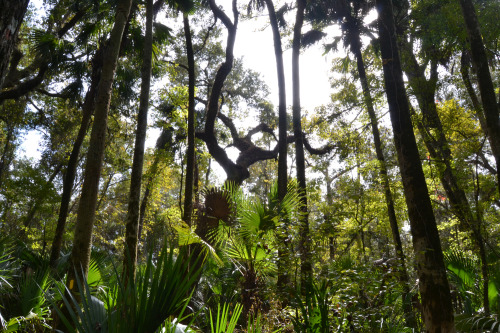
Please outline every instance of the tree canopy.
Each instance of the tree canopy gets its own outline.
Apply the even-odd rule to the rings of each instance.
[[[0,0],[0,317],[0,330],[7,332],[112,332],[473,332],[492,331],[500,326],[500,121],[500,2],[492,0],[294,0],[210,0],[16,1]],[[259,46],[267,73],[259,73],[245,53],[241,58],[235,50],[257,34],[269,35]],[[330,85],[310,80],[306,69],[329,59]],[[303,102],[305,93],[319,101],[315,106]],[[324,55],[312,57],[309,50],[318,50]]]

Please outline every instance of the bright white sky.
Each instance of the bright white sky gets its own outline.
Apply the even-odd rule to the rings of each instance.
[[[245,66],[261,73],[264,80],[268,85],[270,89],[272,102],[276,107],[278,104],[278,89],[275,57],[271,27],[265,23],[264,19],[268,17],[262,17],[262,18],[240,22],[235,47],[235,57],[243,57]],[[301,103],[304,108],[311,109],[317,106],[328,103],[330,98],[329,70],[331,66],[331,62],[332,56],[327,57],[323,55],[323,48],[320,41],[319,43],[303,51],[300,60],[301,94]],[[283,53],[287,94],[287,104],[291,105],[292,97],[291,64],[292,51],[289,49]],[[291,43],[284,39],[282,42],[284,46]]]
[[[235,46],[235,57],[243,57],[245,67],[249,68],[261,73],[263,79],[267,84],[271,93],[270,100],[277,108],[278,104],[278,93],[276,67],[271,27],[267,23],[267,9],[256,18],[249,20],[240,21]],[[330,99],[329,71],[331,64],[332,55],[323,56],[323,47],[320,41],[319,43],[303,51],[300,61],[301,91],[301,101],[303,108],[311,111],[316,107],[328,103]],[[36,160],[40,159],[41,152],[38,144],[40,140],[40,134],[34,130],[26,134],[24,143],[20,146],[28,157],[32,157]],[[287,105],[291,105],[292,98],[291,65],[291,49],[284,51],[284,60],[287,95]],[[153,146],[156,140],[156,134],[153,130],[148,141],[149,146]],[[217,3],[226,7],[232,0],[218,0]],[[282,40],[284,47],[291,44],[289,40]],[[289,18],[289,24],[293,25],[294,13]],[[303,32],[307,31],[308,27],[304,26]],[[230,10],[227,14],[232,17]],[[41,1],[32,1],[36,3],[41,3]],[[330,33],[327,38],[332,38]]]
[[[264,82],[268,85],[270,92],[270,101],[278,108],[278,88],[274,45],[271,28],[267,21],[267,8],[255,18],[247,20],[240,20],[234,50],[235,58],[243,57],[244,66],[260,73]],[[315,107],[329,103],[331,90],[329,80],[329,72],[333,55],[323,56],[323,47],[321,41],[302,52],[300,60],[301,104],[304,110],[312,111]],[[291,44],[291,40],[283,39],[282,43],[284,51],[283,57],[285,72],[287,105],[292,106],[292,87],[291,68],[292,49],[284,49]],[[232,0],[215,0],[224,7],[228,16],[232,18],[231,5]],[[225,179],[225,173],[217,163],[213,163],[213,169],[221,182]],[[227,151],[232,160],[237,157],[237,149],[231,149]],[[293,27],[295,14],[293,13],[287,17],[291,29]],[[308,27],[304,25],[303,32],[307,31]],[[279,8],[281,4],[276,4],[275,8]],[[331,38],[331,34],[326,38]],[[274,1],[279,3],[282,1]]]

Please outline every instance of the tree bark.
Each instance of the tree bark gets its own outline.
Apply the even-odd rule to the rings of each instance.
[[[140,103],[137,118],[137,125],[133,160],[131,176],[130,189],[126,222],[125,238],[124,261],[123,265],[125,282],[130,277],[135,277],[137,260],[138,235],[140,208],[140,200],[142,184],[142,180],[147,124],[151,80],[152,64],[153,42],[153,0],[146,0],[146,19],[143,61],[141,71],[141,82]]]
[[[29,0],[18,0],[14,1],[10,0],[0,0],[0,91],[2,88],[6,74],[7,75],[10,58],[13,50],[17,41],[19,31],[29,4]]]
[[[111,99],[112,87],[117,64],[121,41],[130,11],[132,0],[120,0],[117,6],[115,20],[108,45],[105,52],[104,62],[97,94],[94,113],[94,117],[85,170],[74,235],[73,247],[71,257],[71,264],[69,268],[67,282],[69,291],[73,292],[76,287],[76,278],[77,274],[81,280],[87,276],[92,242],[92,232],[95,216],[99,183],[104,153],[107,125],[108,112]]]
[[[86,95],[84,104],[82,108],[82,117],[80,127],[71,152],[63,179],[63,191],[61,197],[61,201],[56,229],[51,248],[50,261],[51,267],[55,267],[60,256],[63,240],[64,230],[66,223],[75,178],[78,165],[78,161],[80,150],[86,135],[90,122],[95,103],[96,92],[100,79],[100,75],[102,67],[103,61],[102,57],[103,53],[101,48],[96,51],[92,63],[92,70],[91,83],[88,91]]]
[[[387,211],[395,248],[396,256],[399,261],[398,267],[400,275],[402,287],[404,292],[403,296],[404,308],[407,324],[411,327],[415,327],[415,319],[411,307],[409,295],[410,295],[409,279],[406,268],[406,261],[403,249],[396,215],[394,202],[390,186],[386,162],[383,151],[377,117],[374,109],[372,96],[371,95],[362,54],[361,49],[361,42],[359,33],[356,24],[352,24],[348,27],[352,27],[351,32],[351,50],[356,58],[358,74],[361,83],[366,110],[370,119],[374,141],[376,156],[379,163],[379,172],[383,186],[385,199],[387,207]],[[352,16],[347,20],[355,20]]]
[[[305,169],[304,142],[302,133],[301,122],[300,83],[300,68],[299,63],[301,44],[301,32],[303,24],[305,8],[306,4],[305,0],[297,0],[297,9],[295,25],[293,32],[292,55],[292,62],[293,110],[293,124],[295,140],[296,163],[298,186],[300,194],[300,239],[299,248],[301,260],[301,287],[304,292],[306,287],[312,282],[312,269],[310,261],[310,243],[308,215]]]
[[[222,21],[227,30],[227,41],[225,55],[225,60],[218,69],[216,75],[210,94],[207,108],[204,132],[202,138],[205,142],[211,156],[219,163],[226,173],[227,177],[227,181],[231,181],[240,184],[245,179],[250,175],[247,169],[231,161],[224,149],[219,144],[214,132],[215,124],[219,111],[219,101],[224,83],[233,66],[234,56],[233,52],[237,29],[239,15],[236,4],[236,0],[232,0],[233,23],[223,10],[218,7],[214,0],[210,0],[209,5],[215,17]]]
[[[493,84],[488,64],[488,61],[481,35],[480,29],[474,5],[471,0],[459,0],[466,25],[470,43],[472,59],[476,70],[479,88],[487,129],[486,133],[494,156],[496,161],[497,169],[497,185],[500,192],[500,123],[499,112]]]
[[[266,0],[266,4],[268,11],[270,23],[272,29],[278,82],[279,99],[278,114],[279,139],[278,142],[278,199],[280,202],[285,198],[287,191],[287,121],[286,98],[286,91],[284,70],[282,44],[276,15],[274,5],[272,0]],[[287,235],[283,235],[281,242],[282,245],[279,250],[278,273],[278,279],[277,284],[279,288],[285,287],[289,282],[289,278],[287,273],[286,264]]]
[[[469,72],[469,63],[467,59],[468,57],[465,51],[462,51],[461,62],[460,70],[463,82],[472,104],[472,108],[473,108],[481,126],[482,131],[485,133],[487,132],[487,127],[486,122],[482,108],[478,98],[474,89],[471,82]]]
[[[393,131],[401,173],[410,222],[422,304],[423,319],[427,332],[455,332],[453,310],[440,241],[438,232],[414,134],[410,115],[410,111],[405,89],[397,44],[391,0],[377,0],[379,34],[386,92]]]
[[[11,160],[14,154],[13,144],[14,136],[14,126],[8,123],[7,124],[7,134],[5,140],[5,142],[0,160],[0,189],[2,189],[5,171],[7,170]],[[4,109],[5,112],[5,106]]]
[[[424,74],[426,66],[420,66],[413,52],[413,46],[409,43],[404,42],[405,57],[408,61],[405,67],[405,71],[409,79],[409,83],[415,95],[423,116],[423,121],[417,121],[417,127],[424,141],[430,156],[439,164],[438,171],[439,177],[450,203],[452,211],[456,216],[461,224],[462,228],[471,232],[473,240],[478,250],[481,260],[482,266],[487,267],[487,261],[484,242],[481,232],[481,223],[473,214],[471,206],[463,189],[458,180],[456,171],[453,165],[453,159],[447,138],[445,136],[441,120],[439,116],[435,100],[435,92],[438,79],[437,62],[431,59],[430,79],[426,79]],[[486,295],[484,306],[486,312],[489,312],[489,300]],[[488,280],[488,276],[485,274],[484,279]],[[482,291],[487,295],[489,290]]]
[[[188,88],[188,128],[186,166],[186,179],[184,201],[184,211],[183,220],[189,225],[191,225],[193,206],[194,173],[195,157],[195,67],[194,54],[188,15],[185,13],[183,16],[186,47],[186,52],[188,64],[188,75],[189,79]]]

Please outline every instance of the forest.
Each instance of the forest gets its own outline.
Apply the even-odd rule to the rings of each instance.
[[[253,332],[500,332],[500,1],[493,0],[0,0],[0,332]],[[259,59],[269,67],[268,80],[234,52],[250,33],[268,34],[273,56]],[[303,63],[322,62],[328,59],[328,87],[304,80]],[[327,102],[312,107],[304,105],[305,91],[327,91]],[[312,49],[321,50],[316,60],[305,56]]]

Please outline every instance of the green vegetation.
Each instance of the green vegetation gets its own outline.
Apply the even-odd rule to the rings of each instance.
[[[500,332],[500,134],[499,125],[500,77],[500,2],[492,0],[324,0],[320,1],[224,0],[94,0],[0,1],[0,332],[228,332],[384,332]],[[312,109],[301,103],[301,91],[310,84],[300,75],[307,48],[320,48],[332,58],[330,102]],[[235,53],[235,44],[244,43],[243,27],[250,22],[272,37],[275,57],[263,60],[277,75],[277,87],[271,87]],[[40,158],[26,157],[24,137],[37,133]],[[153,148],[145,133],[158,138]],[[283,61],[290,54],[291,66]]]

